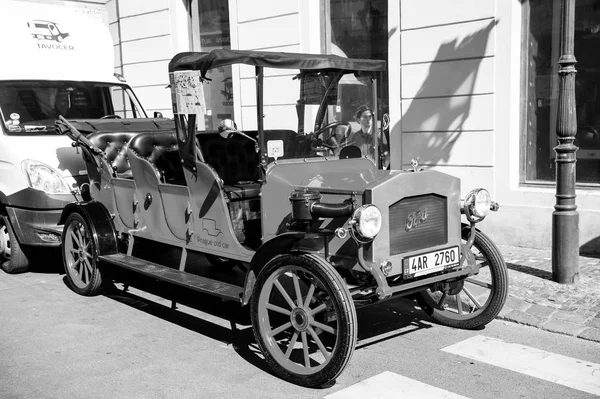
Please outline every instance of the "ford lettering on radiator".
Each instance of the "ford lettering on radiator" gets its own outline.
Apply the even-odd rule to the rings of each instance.
[[[409,214],[408,215],[406,220],[405,231],[409,231],[414,228],[421,224],[426,220],[428,216],[427,212],[427,208],[423,207],[418,210]]]

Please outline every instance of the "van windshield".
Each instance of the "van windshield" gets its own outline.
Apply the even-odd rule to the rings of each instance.
[[[146,114],[129,87],[124,85],[90,82],[58,81],[5,81],[0,83],[0,114],[2,118],[4,130],[9,134],[45,134],[55,131],[54,122],[61,115],[68,119],[74,120],[108,118],[145,118]]]

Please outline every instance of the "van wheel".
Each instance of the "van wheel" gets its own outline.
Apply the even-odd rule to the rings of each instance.
[[[349,361],[355,348],[357,337],[357,317],[353,301],[345,283],[333,266],[318,256],[311,254],[298,255],[294,254],[279,255],[267,263],[258,275],[251,301],[251,317],[254,334],[266,361],[281,378],[296,384],[311,387],[317,387],[329,383],[342,373]]]
[[[102,290],[102,271],[98,266],[98,253],[96,241],[94,239],[89,223],[79,213],[73,212],[67,219],[65,223],[62,238],[63,244],[62,248],[63,256],[63,263],[68,281],[72,290],[80,295],[89,296],[97,295]]]
[[[0,215],[0,265],[3,271],[10,274],[22,273],[27,271],[29,268],[29,261],[24,251],[17,240],[16,236],[7,216],[3,215]]]

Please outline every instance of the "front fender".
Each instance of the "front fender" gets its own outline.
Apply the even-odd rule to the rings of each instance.
[[[251,297],[256,278],[261,269],[273,258],[279,254],[287,252],[294,246],[294,244],[305,237],[307,233],[301,232],[288,232],[276,236],[259,247],[252,259],[246,277],[242,302],[244,306],[248,304]]]
[[[62,213],[58,224],[64,224],[69,215],[75,212],[79,213],[88,223],[92,232],[93,238],[97,245],[99,255],[104,255],[118,253],[118,245],[116,231],[110,214],[106,208],[99,201],[91,201],[87,202],[73,202],[68,204],[64,209]]]

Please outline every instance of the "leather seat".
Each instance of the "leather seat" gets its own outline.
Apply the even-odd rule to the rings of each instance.
[[[127,153],[131,167],[134,168],[133,163],[139,164],[142,168],[148,170],[157,177],[157,183],[164,179],[165,183],[184,185],[185,179],[179,158],[177,137],[175,132],[149,132],[137,134],[129,143]],[[136,179],[138,175],[136,172]]]
[[[255,198],[260,195],[261,184],[258,182],[259,176],[258,170],[259,158],[255,148],[255,142],[237,134],[233,134],[228,138],[223,138],[221,135],[212,133],[201,133],[196,136],[205,161],[208,164],[212,167],[223,181],[225,190],[230,200],[234,201]]]
[[[105,152],[108,161],[117,177],[131,177],[131,172],[129,162],[127,156],[126,147],[130,140],[139,133],[134,132],[95,132],[86,137],[93,144],[100,149]]]

